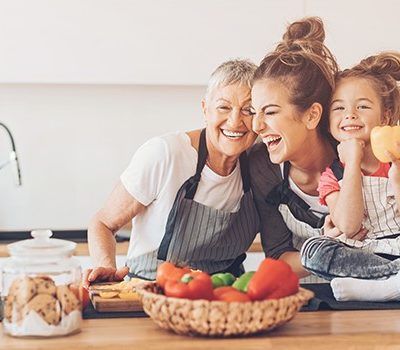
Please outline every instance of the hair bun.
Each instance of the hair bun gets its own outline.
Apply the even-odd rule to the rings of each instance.
[[[325,39],[325,33],[323,24],[322,20],[318,17],[307,17],[289,25],[286,32],[283,36],[283,41],[287,43],[288,46],[300,42],[304,45],[304,42],[316,42],[323,43]]]
[[[389,75],[398,82],[400,79],[400,52],[383,52],[375,56],[371,56],[365,59],[360,62],[359,66],[367,72],[370,71],[370,72],[382,75]]]
[[[325,57],[332,54],[326,52],[328,51],[324,45],[325,33],[324,26],[322,20],[318,17],[306,17],[289,25],[281,43],[276,47],[276,51],[283,54],[301,52],[314,54]]]

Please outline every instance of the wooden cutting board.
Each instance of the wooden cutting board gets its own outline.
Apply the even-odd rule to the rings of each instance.
[[[121,285],[117,282],[107,282],[103,283],[94,284],[89,287],[89,293],[94,309],[99,312],[122,312],[143,311],[142,305],[140,301],[136,300],[122,299],[117,296],[110,298],[103,298],[98,294],[101,292],[116,292],[121,291],[117,288]]]
[[[126,312],[139,311],[143,311],[142,305],[140,301],[132,300],[127,300],[121,299],[117,297],[109,299],[102,298],[98,295],[93,295],[91,299],[94,309],[99,312]]]

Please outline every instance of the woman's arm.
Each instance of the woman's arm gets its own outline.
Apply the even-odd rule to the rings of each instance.
[[[129,194],[121,182],[119,182],[107,200],[104,206],[94,217],[89,224],[88,233],[88,242],[90,255],[95,267],[85,272],[83,279],[83,283],[87,286],[92,282],[98,280],[121,280],[128,272],[126,268],[118,270],[116,268],[116,248],[115,233],[138,214],[146,207]]]
[[[300,253],[297,251],[287,251],[281,255],[279,259],[284,261],[288,263],[291,267],[293,271],[297,274],[299,278],[307,277],[311,273],[304,269],[304,268],[301,263]]]

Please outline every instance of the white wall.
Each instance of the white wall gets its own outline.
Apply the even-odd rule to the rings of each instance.
[[[21,164],[23,187],[14,187],[11,168],[4,168],[0,173],[0,231],[29,229],[33,227],[50,227],[54,229],[85,228],[90,216],[100,207],[137,147],[152,135],[158,135],[168,131],[193,129],[202,125],[202,118],[200,102],[204,89],[200,87],[80,85],[0,85],[0,119],[6,123],[13,132]],[[0,161],[6,158],[9,148],[0,129]]]
[[[256,62],[280,40],[287,22],[305,15],[320,15],[326,23],[327,42],[342,66],[349,66],[368,54],[385,49],[400,50],[400,21],[396,18],[400,12],[400,2],[396,0],[346,0],[327,1],[321,0],[152,0],[0,0],[0,120],[8,125],[13,132],[21,162],[23,186],[14,188],[10,168],[0,170],[0,231],[27,230],[38,227],[49,227],[55,229],[85,229],[89,218],[101,205],[136,148],[151,136],[178,129],[184,130],[202,126],[200,102],[208,76],[219,63],[233,57],[249,57]],[[8,154],[8,141],[0,129],[0,163]]]

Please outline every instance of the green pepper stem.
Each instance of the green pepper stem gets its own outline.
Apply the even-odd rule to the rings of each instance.
[[[182,276],[181,281],[183,283],[187,284],[194,279],[190,274],[186,274]]]

